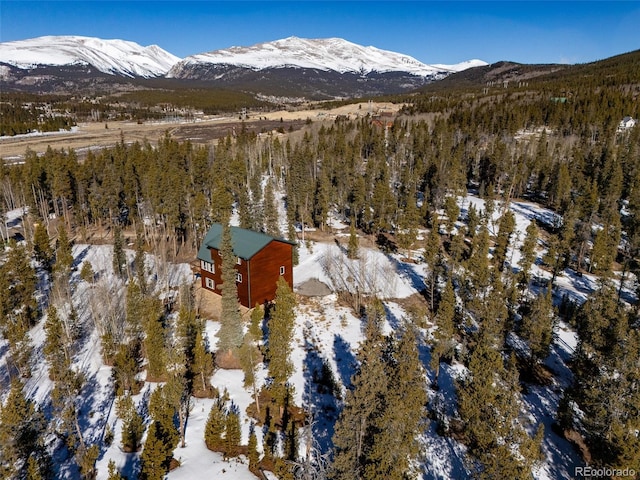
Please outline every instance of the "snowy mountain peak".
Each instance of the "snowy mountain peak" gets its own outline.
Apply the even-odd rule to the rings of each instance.
[[[410,56],[369,46],[362,46],[340,38],[306,39],[293,36],[287,38],[258,44],[248,47],[237,46],[190,56],[180,62],[169,72],[169,76],[179,76],[183,67],[201,64],[211,64],[230,65],[257,70],[288,67],[316,69],[326,71],[335,71],[341,73],[357,73],[365,75],[372,72],[384,73],[389,72],[404,72],[419,76],[430,76],[440,72],[456,72],[475,65],[487,63],[479,61],[472,61],[457,65],[427,65]]]
[[[74,36],[45,36],[31,39],[0,43],[0,62],[8,64],[25,69],[40,65],[51,65],[60,66],[64,65],[85,64],[90,65],[102,72],[110,74],[117,74],[132,77],[153,77],[165,75],[180,59],[156,45],[144,47],[134,42],[114,39],[106,40],[92,37]]]

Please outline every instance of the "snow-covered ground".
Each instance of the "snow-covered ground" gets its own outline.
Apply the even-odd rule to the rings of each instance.
[[[314,417],[313,433],[321,449],[330,448],[334,422],[340,411],[339,400],[329,394],[319,392],[314,380],[324,364],[328,365],[343,396],[355,370],[357,349],[362,339],[361,320],[333,294],[320,297],[299,297],[291,358],[295,369],[290,382],[295,387],[294,401]],[[109,292],[108,301],[122,301],[125,287],[112,273],[112,246],[76,245],[73,251],[77,267],[83,262],[90,262],[96,275],[94,286],[80,280],[78,271],[72,277],[73,301],[86,334],[74,358],[74,364],[85,373],[87,380],[81,410],[86,440],[103,444],[97,464],[99,480],[107,479],[107,464],[112,458],[124,474],[132,478],[139,467],[139,453],[125,453],[120,450],[120,423],[114,410],[111,368],[102,364],[98,335],[91,316],[96,304],[100,290]],[[343,247],[335,243],[312,243],[300,246],[300,263],[294,270],[294,281],[296,286],[313,277],[325,283],[335,292],[345,290],[366,295],[376,294],[383,300],[387,313],[386,333],[393,331],[407,315],[402,306],[403,300],[424,288],[424,265],[402,262],[401,254],[387,255],[373,249],[360,248],[358,260],[348,260]],[[581,459],[569,444],[551,430],[561,391],[571,382],[571,373],[566,364],[576,346],[575,333],[565,324],[559,322],[554,343],[546,364],[554,374],[554,380],[550,386],[532,386],[523,394],[524,414],[531,418],[533,425],[543,424],[545,428],[543,447],[545,459],[533,475],[538,479],[568,478]],[[229,478],[243,480],[253,478],[245,458],[224,460],[220,454],[209,451],[204,444],[204,430],[212,399],[194,399],[186,430],[186,448],[177,447],[173,455],[182,465],[168,474],[168,479],[181,480],[200,478]],[[466,478],[465,447],[452,438],[438,435],[435,422],[431,422],[422,436],[422,480]],[[252,401],[250,390],[244,388],[242,371],[236,370],[216,370],[211,383],[221,391],[225,390],[240,410],[243,442],[247,443],[251,421],[245,410]],[[33,375],[26,383],[26,392],[41,405],[47,405],[52,386],[42,352],[44,318],[30,333],[36,347]],[[148,269],[158,273],[150,278],[158,292],[174,292],[182,283],[194,281],[188,264],[166,264],[148,255],[146,262]],[[451,415],[455,404],[455,379],[464,374],[464,366],[455,363],[441,366],[438,389],[429,391],[431,406]],[[518,250],[529,222],[536,217],[542,218],[551,212],[533,204],[517,201],[509,205],[516,218],[515,248],[506,255],[514,269],[519,261]],[[577,276],[565,271],[557,280],[558,291],[581,303],[596,287],[596,278],[589,275]],[[58,479],[77,479],[77,471],[70,460],[58,458]],[[0,377],[2,392],[6,392],[9,381],[5,366],[6,342],[0,339]],[[484,210],[484,201],[472,195],[460,199],[461,218],[465,218],[470,203],[479,211]],[[423,340],[419,351],[429,379],[433,381],[433,372],[429,369],[430,349]],[[211,345],[215,345],[219,323],[208,320],[205,330]],[[147,382],[135,401],[142,406],[156,384]],[[115,433],[110,446],[101,443],[107,426]],[[258,373],[258,384],[263,385],[268,372],[262,366]],[[536,265],[533,274],[548,278],[549,274]],[[497,205],[493,224],[497,224],[501,208]],[[21,212],[15,212],[9,221],[18,221]],[[538,245],[538,258],[544,254],[543,245]],[[261,445],[261,431],[257,428],[259,449]],[[133,259],[133,251],[127,251],[128,260]]]

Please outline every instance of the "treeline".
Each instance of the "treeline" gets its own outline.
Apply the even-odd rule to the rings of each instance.
[[[25,103],[17,99],[11,98],[4,98],[0,105],[0,136],[10,136],[35,132],[44,132],[57,131],[61,129],[68,130],[77,123],[72,116],[52,110],[48,104],[36,101]]]
[[[206,115],[230,112],[236,113],[245,108],[257,109],[269,106],[266,102],[258,100],[251,94],[229,90],[205,88],[162,87],[155,89],[146,89],[110,97],[103,97],[98,101],[64,95],[41,95],[21,93],[6,93],[0,103],[0,136],[9,136],[37,131],[46,132],[67,129],[82,121],[135,120],[141,121],[164,118],[177,110],[187,110],[180,115],[187,116],[189,111],[201,111]]]
[[[243,108],[250,108],[254,109],[264,107],[266,103],[256,99],[254,95],[238,91],[207,88],[163,88],[138,91],[119,95],[112,100],[129,103],[133,105],[139,104],[149,108],[164,104],[179,108],[187,108],[199,110],[206,114],[217,114],[227,112],[238,112]]]

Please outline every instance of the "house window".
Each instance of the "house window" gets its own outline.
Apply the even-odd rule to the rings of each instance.
[[[215,273],[215,268],[214,264],[203,260],[201,260],[201,268],[206,271],[211,273]]]
[[[280,275],[284,275],[285,273],[285,266],[280,266]]]
[[[241,265],[242,263],[242,259],[239,257],[237,257],[237,265]]]
[[[236,280],[238,283],[242,283],[242,275],[241,273],[237,273],[236,276]]]
[[[215,284],[213,280],[213,279],[207,277],[205,278],[205,282],[206,288],[207,288],[211,290],[215,290]]]

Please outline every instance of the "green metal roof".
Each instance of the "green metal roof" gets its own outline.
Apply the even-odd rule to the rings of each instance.
[[[231,230],[233,249],[235,255],[245,260],[251,259],[257,253],[273,240],[293,244],[295,243],[285,239],[272,237],[262,233],[233,226],[232,225]],[[199,249],[197,258],[208,262],[212,261],[209,249],[212,248],[219,250],[222,237],[223,228],[221,224],[213,224],[207,233]]]

